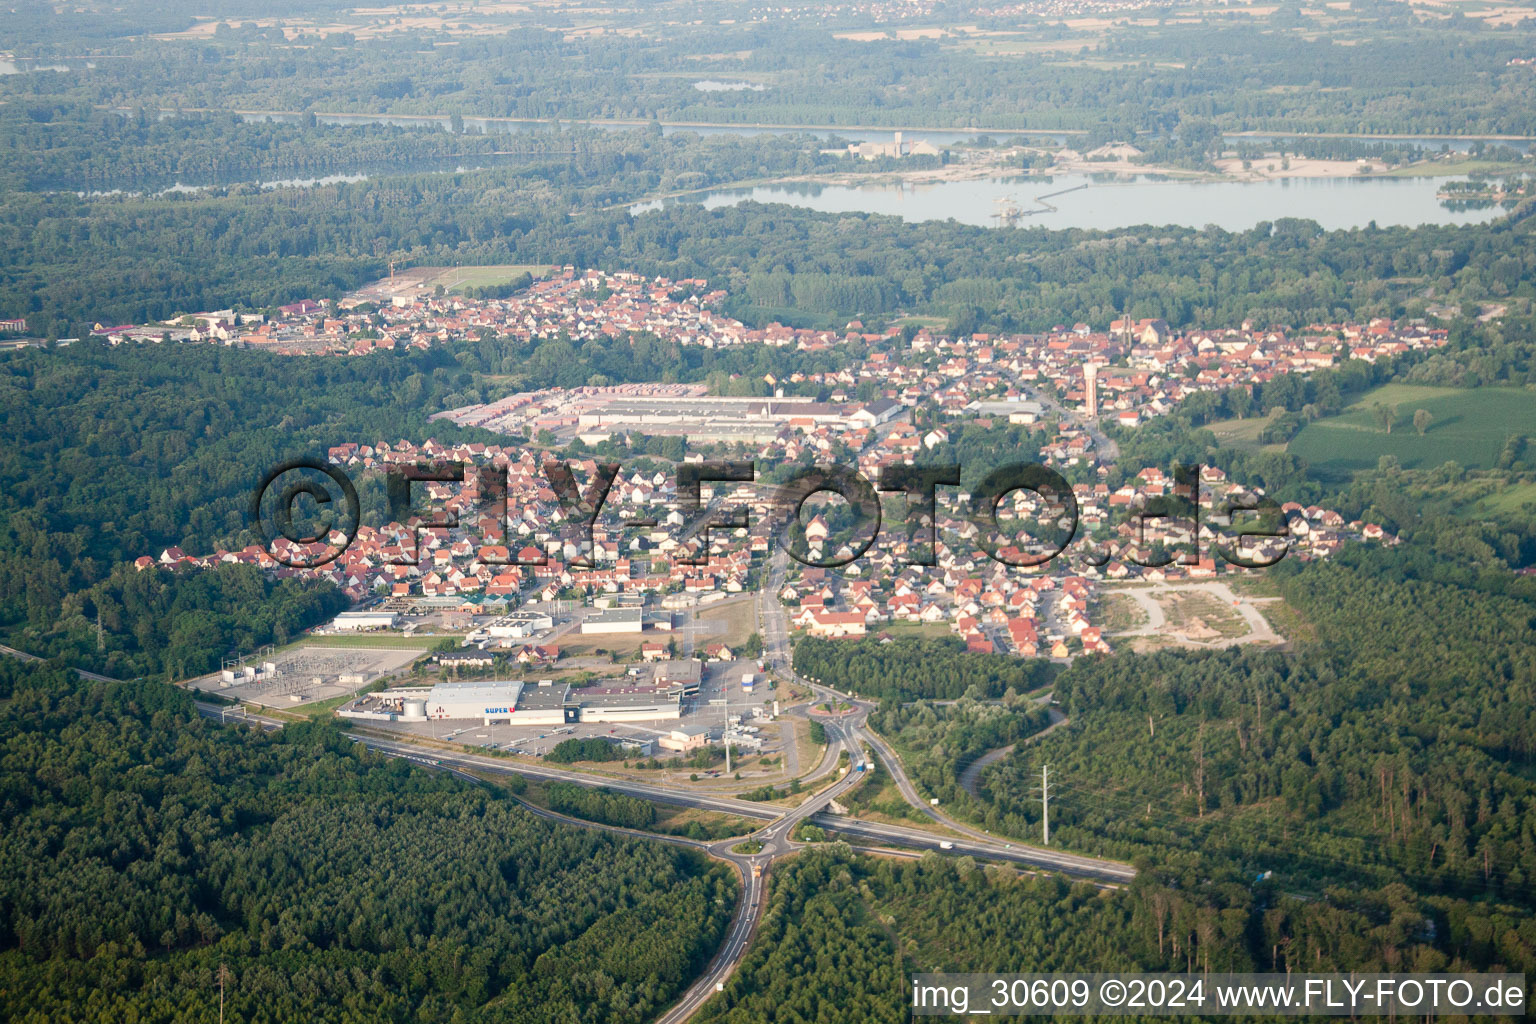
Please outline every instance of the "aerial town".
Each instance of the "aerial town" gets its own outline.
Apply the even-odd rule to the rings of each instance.
[[[1165,412],[1193,394],[1261,384],[1282,373],[1304,373],[1352,359],[1368,361],[1446,344],[1447,331],[1423,321],[1313,324],[1298,332],[1247,322],[1222,329],[1172,330],[1164,320],[1120,318],[1100,327],[1078,322],[1034,335],[945,337],[924,328],[905,340],[899,327],[871,333],[855,320],[840,331],[793,328],[774,323],[755,329],[714,310],[726,293],[701,280],[645,279],[635,274],[577,270],[568,265],[507,299],[477,300],[381,282],[333,305],[309,300],[280,307],[274,315],[221,311],[186,315],[173,324],[97,326],[95,333],[115,343],[181,341],[247,346],[287,354],[365,355],[402,346],[421,347],[480,337],[485,331],[521,340],[565,334],[574,341],[648,334],[667,342],[715,348],[754,343],[816,351],[847,343],[860,351],[846,369],[816,377],[797,376],[764,384],[777,390],[830,389],[832,402],[841,402],[863,381],[875,382],[890,400],[909,406],[932,400],[948,413],[984,411],[973,404],[1040,391],[1067,403],[1085,404],[1089,398],[1084,366],[1099,368],[1090,416],[1102,415],[1125,427]],[[668,398],[694,402],[700,393],[684,386],[638,385],[622,388],[511,395],[483,408],[447,411],[457,421],[501,429],[599,427],[643,422],[649,399],[659,402],[647,427],[666,428]],[[792,400],[771,408],[754,404],[728,415],[794,430],[830,415],[823,406],[799,411]],[[619,406],[606,421],[601,414],[612,404]]]
[[[440,411],[441,418],[506,434],[507,444],[444,444],[362,439],[329,448],[328,461],[354,477],[445,459],[506,473],[507,508],[492,508],[472,471],[463,484],[429,483],[423,496],[458,523],[452,529],[360,525],[351,545],[329,562],[327,541],[191,555],[174,548],[140,557],[139,568],[243,563],[334,583],[393,628],[425,628],[410,616],[429,611],[432,625],[470,648],[500,652],[524,667],[554,664],[565,636],[636,628],[659,650],[699,607],[761,589],[778,546],[773,467],[841,461],[873,481],[888,467],[943,459],[958,422],[1028,426],[1041,440],[1039,462],[1070,476],[1083,541],[1049,564],[1028,571],[981,554],[963,510],[968,494],[940,489],[934,565],[923,565],[889,529],[864,550],[837,534],[832,516],[807,505],[798,522],[809,557],[789,561],[775,595],[787,606],[791,627],[812,637],[855,638],[909,628],[952,633],[973,650],[1068,661],[1146,635],[1103,621],[1117,585],[1209,582],[1229,604],[1234,598],[1219,580],[1250,573],[1211,555],[1222,506],[1247,493],[1215,466],[1200,467],[1191,521],[1146,521],[1127,515],[1177,491],[1174,467],[1126,467],[1109,483],[1117,446],[1106,433],[1166,413],[1194,394],[1249,386],[1282,375],[1445,344],[1446,331],[1418,323],[1331,324],[1291,333],[1245,324],[1229,329],[1175,332],[1159,319],[1064,326],[1040,335],[945,337],[930,331],[869,333],[856,322],[841,332],[748,327],[710,310],[721,296],[701,283],[566,268],[509,298],[480,302],[441,296],[400,297],[368,311],[350,298],[351,312],[298,303],[271,319],[239,325],[227,314],[195,315],[185,340],[273,347],[280,351],[363,355],[394,344],[429,345],[486,330],[585,337],[649,332],[678,343],[718,346],[760,341],[809,349],[844,344],[861,355],[837,372],[760,382],[766,397],[712,396],[703,384],[626,384],[514,393],[485,404]],[[595,478],[599,462],[585,448],[634,437],[686,437],[686,454],[625,464],[585,537],[552,488],[544,462],[565,458],[579,481]],[[1256,545],[1267,560],[1326,558],[1350,542],[1395,543],[1380,526],[1289,502],[1286,534]],[[749,456],[758,468],[755,482],[714,484],[705,518],[733,507],[749,510],[746,527],[708,529],[677,499],[676,464],[720,455]],[[531,608],[550,620],[539,632],[492,627]],[[1160,562],[1141,557],[1154,542],[1184,553]],[[108,336],[123,342],[152,335],[151,329],[116,328]],[[656,651],[630,653],[653,674]],[[1023,491],[1014,493],[1013,512],[1030,515]]]
[[[0,9],[0,990],[0,1024],[75,1021],[492,1024],[897,1024],[918,1018],[1297,1017],[1516,1021],[1536,990],[1536,376],[1536,5],[1445,0],[818,0],[620,1],[14,0]]]

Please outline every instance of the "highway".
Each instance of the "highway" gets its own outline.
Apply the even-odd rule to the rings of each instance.
[[[813,823],[829,831],[906,847],[958,856],[968,855],[989,860],[1010,862],[1038,869],[1067,873],[1104,883],[1125,884],[1135,877],[1134,869],[1110,862],[1058,853],[1033,846],[1006,843],[995,838],[984,841],[943,836],[906,828],[830,814],[820,814],[813,819]],[[947,849],[940,846],[943,842],[951,843]]]
[[[743,840],[729,839],[709,847],[710,853],[736,864],[743,877],[743,894],[726,940],[703,976],[694,983],[671,1009],[659,1019],[658,1024],[681,1024],[720,989],[735,971],[761,918],[768,865],[775,858],[791,852],[797,846],[790,837],[799,824],[822,813],[830,802],[863,780],[865,776],[851,768],[861,756],[855,739],[841,729],[828,728],[829,750],[847,751],[850,756],[850,769],[831,785],[780,816],[774,822]],[[740,854],[731,849],[746,841],[762,843],[761,851],[751,854]]]
[[[26,662],[36,662],[44,660],[37,656],[0,644],[0,656],[9,656]],[[74,670],[80,677],[96,681],[112,683],[122,681],[80,669],[76,667]]]
[[[572,782],[665,802],[768,819],[768,823],[744,838],[737,837],[710,844],[576,819],[521,801],[529,811],[541,817],[572,825],[697,848],[734,866],[741,881],[742,892],[725,939],[706,971],[660,1019],[658,1024],[679,1024],[687,1019],[730,979],[748,947],[762,912],[769,863],[799,846],[790,838],[798,824],[823,813],[830,802],[864,779],[864,774],[851,769],[864,756],[853,734],[836,723],[828,726],[828,747],[825,759],[836,771],[840,755],[847,751],[851,767],[830,785],[791,809],[649,784],[597,778],[577,772],[465,753],[436,750],[354,730],[352,739],[385,755],[399,757],[479,783],[466,769]],[[197,712],[210,719],[241,722],[269,731],[283,727],[278,719],[196,700]],[[735,848],[749,841],[762,844],[756,853],[739,853]]]
[[[961,788],[974,798],[978,798],[978,789],[981,776],[987,768],[1011,755],[1018,747],[1036,742],[1043,737],[1070,723],[1070,719],[1057,708],[1047,706],[1048,723],[1045,728],[1013,744],[984,753],[968,764],[961,772],[958,780]]]
[[[922,800],[893,750],[866,725],[872,704],[798,677],[790,664],[787,620],[776,596],[782,585],[788,558],[779,550],[770,568],[770,581],[758,594],[765,655],[783,676],[823,699],[846,700],[856,709],[843,717],[822,719],[829,743],[810,783],[832,777],[832,782],[791,809],[665,785],[601,777],[526,761],[425,747],[358,727],[349,733],[355,741],[376,751],[479,782],[473,772],[516,775],[603,788],[648,800],[733,814],[767,822],[749,835],[709,844],[584,821],[524,803],[531,813],[568,824],[697,848],[732,865],[741,879],[742,893],[724,941],[705,971],[661,1018],[657,1024],[681,1024],[726,984],[743,958],[763,912],[767,878],[772,861],[801,847],[792,837],[796,828],[805,821],[850,836],[917,850],[972,856],[1062,872],[1100,882],[1119,883],[1134,878],[1134,868],[1114,862],[1001,840],[952,819]],[[865,760],[866,748],[887,768],[905,800],[960,836],[952,840],[924,830],[863,821],[827,812],[829,804],[868,777],[854,768]],[[239,708],[194,700],[197,712],[208,719],[246,724],[269,732],[283,727],[283,720]],[[0,647],[0,654],[38,660],[14,649]],[[761,844],[755,853],[736,852],[747,841]],[[118,681],[78,670],[83,677],[110,682]],[[840,769],[839,759],[846,752],[848,769]]]

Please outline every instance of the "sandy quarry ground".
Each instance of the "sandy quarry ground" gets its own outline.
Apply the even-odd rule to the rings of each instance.
[[[1349,160],[1326,160],[1291,157],[1288,166],[1278,157],[1255,160],[1247,171],[1239,158],[1217,160],[1218,174],[1132,162],[1129,158],[1113,160],[1091,160],[1070,149],[1058,151],[1052,168],[1030,172],[1020,169],[1015,159],[1018,149],[997,150],[989,159],[949,164],[939,168],[907,171],[847,172],[830,175],[804,175],[782,180],[795,182],[810,181],[825,184],[857,185],[877,181],[900,182],[913,185],[982,179],[1003,175],[1081,174],[1158,175],[1194,179],[1227,179],[1258,181],[1285,178],[1335,179],[1383,173],[1387,168],[1379,162],[1363,164]]]
[[[1232,158],[1215,161],[1216,166],[1226,175],[1244,180],[1263,180],[1287,178],[1343,178],[1383,173],[1388,168],[1378,161],[1330,160],[1302,158],[1291,156],[1287,163],[1278,157],[1266,157],[1253,160],[1249,169],[1244,170],[1241,159]]]

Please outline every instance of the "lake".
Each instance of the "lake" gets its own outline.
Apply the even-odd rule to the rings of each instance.
[[[70,69],[65,65],[39,64],[27,58],[13,58],[8,56],[0,58],[0,75],[16,75],[36,71],[49,71],[64,72]],[[27,62],[24,67],[21,61]],[[89,64],[90,68],[95,64]]]
[[[1045,178],[999,178],[919,184],[888,183],[849,185],[792,184],[710,192],[689,200],[713,209],[749,200],[792,205],[830,213],[860,212],[893,215],[914,222],[952,219],[977,226],[1000,226],[999,213],[1010,205],[1021,213],[1012,222],[1021,227],[1115,229],[1145,224],[1202,227],[1213,224],[1227,230],[1247,230],[1262,221],[1291,217],[1314,220],[1327,230],[1363,227],[1373,220],[1378,226],[1482,223],[1504,215],[1503,208],[1447,209],[1435,196],[1447,177],[1404,178],[1286,179],[1257,182],[1179,180],[1153,175],[1127,176],[1060,174]],[[658,208],[660,201],[631,206],[632,214]]]

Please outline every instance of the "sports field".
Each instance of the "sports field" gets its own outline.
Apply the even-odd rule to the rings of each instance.
[[[1491,467],[1509,435],[1536,434],[1536,393],[1522,389],[1495,387],[1460,389],[1391,384],[1370,391],[1338,415],[1309,423],[1289,444],[1287,451],[1307,461],[1314,469],[1324,472],[1348,472],[1376,467],[1381,455],[1395,455],[1404,468],[1431,468],[1452,461],[1469,468]],[[1389,434],[1373,410],[1379,404],[1394,408],[1397,415]],[[1423,408],[1433,417],[1422,437],[1413,426],[1414,413]]]

